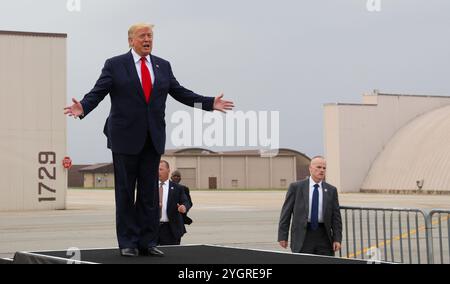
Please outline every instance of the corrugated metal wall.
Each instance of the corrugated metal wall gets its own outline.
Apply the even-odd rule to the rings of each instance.
[[[62,160],[66,153],[66,119],[62,112],[66,102],[66,35],[5,32],[0,31],[0,175],[0,210],[25,210],[64,209],[67,186],[67,172],[62,166]]]
[[[364,96],[364,104],[326,104],[324,110],[324,139],[325,153],[327,160],[327,181],[334,185],[342,192],[359,192],[372,165],[382,151],[397,132],[414,118],[436,109],[450,104],[450,97],[439,96],[382,94],[376,93]]]
[[[362,190],[379,190],[390,191],[388,190],[401,191],[446,192],[450,191],[450,105],[427,113],[415,119],[397,132],[397,133],[386,146],[373,164],[362,186]],[[418,182],[421,187],[419,190]]]

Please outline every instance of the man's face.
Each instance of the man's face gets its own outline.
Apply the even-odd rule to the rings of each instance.
[[[166,181],[168,179],[170,170],[165,164],[166,163],[160,163],[159,166],[159,180],[162,181]]]
[[[152,50],[153,44],[153,30],[147,27],[142,27],[144,28],[137,28],[131,38],[129,38],[129,43],[132,48],[141,56],[146,56],[150,54]]]
[[[326,162],[324,159],[320,158],[316,158],[312,160],[310,165],[309,168],[312,179],[316,182],[319,182],[325,179],[326,171]]]
[[[178,184],[181,180],[181,179],[180,175],[174,174],[174,176],[173,174],[171,178],[172,180],[172,181]]]

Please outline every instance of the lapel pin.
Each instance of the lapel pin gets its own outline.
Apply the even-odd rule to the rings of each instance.
[[[324,191],[327,192],[327,189],[325,187]]]
[[[159,65],[156,65],[156,68],[159,68]]]

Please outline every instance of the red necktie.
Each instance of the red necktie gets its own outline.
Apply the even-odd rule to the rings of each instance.
[[[149,70],[145,62],[146,62],[146,58],[142,56],[141,61],[141,68],[142,84],[145,97],[147,103],[149,102],[150,96],[152,90],[152,86],[151,77]]]
[[[159,204],[160,208],[162,208],[163,202],[163,188],[164,182],[160,182],[159,193]]]
[[[160,218],[162,217],[162,213],[163,199],[163,188],[164,182],[160,182],[159,193],[159,205]]]

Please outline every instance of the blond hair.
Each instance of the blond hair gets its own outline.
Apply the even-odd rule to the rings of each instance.
[[[128,39],[130,40],[133,36],[136,30],[138,29],[145,28],[150,28],[148,29],[152,30],[154,26],[153,24],[143,23],[137,23],[130,26],[130,27],[128,31]]]

